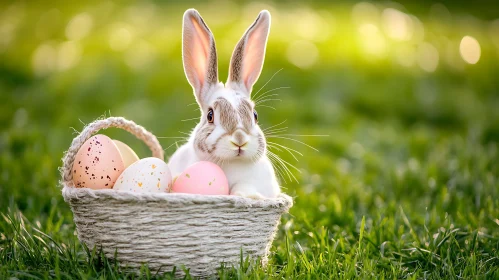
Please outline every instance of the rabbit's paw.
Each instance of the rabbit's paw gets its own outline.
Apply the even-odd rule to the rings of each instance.
[[[237,186],[233,188],[233,192],[231,192],[231,195],[239,196],[249,198],[260,200],[266,198],[254,190],[250,187],[247,187]]]

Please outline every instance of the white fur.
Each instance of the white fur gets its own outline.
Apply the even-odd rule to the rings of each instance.
[[[267,10],[261,12],[256,22],[246,32],[240,42],[246,43],[240,72],[242,76],[238,78],[231,76],[225,86],[221,83],[211,83],[207,82],[208,73],[213,73],[209,67],[209,57],[215,57],[209,44],[214,44],[214,39],[209,28],[205,27],[200,23],[201,17],[197,11],[190,9],[184,15],[183,34],[183,53],[184,69],[201,109],[201,121],[192,132],[187,143],[182,146],[173,154],[168,163],[174,178],[179,175],[189,166],[200,161],[210,161],[220,165],[228,179],[231,194],[254,198],[277,197],[280,192],[280,188],[272,165],[266,154],[266,146],[263,147],[263,154],[258,154],[259,148],[258,138],[260,134],[265,142],[263,134],[253,117],[250,131],[244,131],[242,119],[238,116],[236,131],[229,134],[220,123],[220,112],[214,108],[214,121],[211,125],[215,128],[204,142],[209,147],[214,149],[211,153],[201,150],[196,146],[195,141],[203,121],[207,116],[209,108],[213,108],[214,102],[220,97],[224,98],[236,109],[242,100],[249,101],[252,86],[260,74],[263,63],[267,38],[270,26],[270,15]],[[240,147],[234,143],[236,132],[247,144]],[[231,62],[231,69],[235,66]]]
[[[263,155],[258,161],[254,162],[237,160],[227,161],[220,165],[228,180],[231,195],[236,195],[254,198],[271,197],[276,197],[280,192],[280,188],[271,163],[267,156]],[[208,158],[201,158],[196,154],[191,136],[189,141],[178,149],[172,156],[168,163],[174,178],[181,174],[188,166],[200,161],[213,161]]]
[[[243,149],[247,154],[243,157],[236,157],[236,152],[234,147],[230,143],[230,136],[218,142],[214,157],[204,153],[195,147],[194,142],[195,137],[200,125],[197,125],[191,134],[187,143],[183,145],[173,154],[168,163],[174,178],[181,174],[188,166],[200,161],[210,161],[216,163],[221,167],[228,179],[231,194],[236,195],[255,198],[268,197],[276,197],[280,192],[280,188],[272,165],[265,153],[255,161],[251,161],[251,156],[255,155],[256,151],[258,147],[254,136],[249,136],[250,140],[249,145]],[[223,97],[230,101],[233,105],[237,106],[238,102],[238,98],[234,90],[226,88],[220,83],[215,92],[210,95],[207,105],[212,103],[219,97]],[[207,142],[209,145],[214,144],[219,135],[224,133],[223,128],[217,125],[218,115],[215,113],[215,124],[217,127],[212,134],[213,138],[208,137]],[[260,128],[255,125],[251,132],[256,134]],[[226,155],[232,151],[235,154],[231,156]],[[204,113],[202,117],[206,117]]]

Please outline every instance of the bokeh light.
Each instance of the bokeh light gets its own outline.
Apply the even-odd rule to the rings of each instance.
[[[36,76],[42,76],[48,74],[56,69],[56,65],[57,51],[51,44],[45,43],[37,47],[33,54],[32,59],[32,65],[33,71]]]
[[[368,54],[366,55],[380,57],[384,56],[387,48],[386,40],[384,36],[376,25],[371,23],[365,23],[360,25],[358,29],[359,41],[363,50]]]
[[[293,150],[277,151],[286,161],[297,166],[298,183],[283,183],[284,191],[297,199],[291,214],[282,218],[297,223],[280,232],[270,259],[269,275],[241,272],[245,278],[259,277],[293,279],[287,271],[298,277],[305,275],[307,267],[292,267],[304,256],[315,261],[323,253],[324,266],[315,267],[311,278],[336,278],[347,275],[391,278],[440,278],[457,274],[466,279],[478,275],[487,277],[481,269],[487,266],[495,268],[498,260],[489,257],[497,248],[497,173],[499,133],[499,26],[498,1],[483,5],[469,1],[378,1],[368,0],[308,1],[304,2],[212,0],[204,1],[132,1],[94,0],[72,1],[0,1],[0,208],[19,207],[31,225],[41,216],[41,228],[59,228],[59,220],[64,219],[57,241],[72,247],[77,239],[70,210],[60,194],[58,169],[64,152],[83,125],[103,116],[123,116],[151,130],[165,150],[165,159],[169,158],[197,123],[200,113],[182,65],[182,15],[188,7],[197,9],[215,36],[220,80],[226,83],[232,53],[238,41],[263,8],[270,11],[272,19],[264,66],[252,93],[262,130],[266,128],[268,148],[278,143]],[[74,266],[65,261],[56,269],[57,259],[47,259],[48,264],[35,269],[29,250],[16,259],[0,253],[0,259],[13,260],[0,273],[20,270],[13,276],[58,276],[98,278],[111,274],[94,275],[92,267],[86,266],[72,274]],[[130,145],[140,157],[151,156],[147,146],[128,133],[111,129],[103,132]],[[316,237],[341,245],[336,258],[315,243]],[[3,230],[5,223],[0,222],[0,251],[5,242],[15,249],[20,245]],[[79,246],[75,260],[84,265],[86,254]],[[440,249],[434,247],[435,232],[440,240],[450,237]],[[287,236],[292,244],[303,246],[303,251],[287,250]],[[358,240],[363,216],[365,220],[364,241]],[[420,239],[415,241],[407,222],[408,218]],[[466,273],[455,272],[471,259]],[[450,225],[459,230],[444,232],[440,229]],[[45,260],[42,246],[41,254],[33,257]],[[469,258],[462,262],[462,248]],[[304,155],[295,160],[294,150]],[[310,149],[301,142],[317,148],[319,152]],[[384,217],[396,217],[384,223]],[[358,259],[356,254],[372,258]],[[322,273],[334,270],[333,276]],[[435,258],[425,252],[440,255]]]
[[[82,13],[77,15],[73,18],[71,20],[68,24],[65,30],[65,34],[68,39],[73,40],[78,40],[84,38],[91,30],[93,26],[93,20],[91,16],[87,13]]]
[[[128,47],[132,41],[132,34],[129,27],[122,25],[119,24],[117,25],[111,29],[110,34],[109,41],[109,45],[112,50],[118,51],[122,51],[128,48]]]
[[[423,42],[425,43],[420,44],[418,48],[418,51],[417,62],[421,69],[422,69],[427,72],[433,72],[436,70],[439,63],[439,53],[437,49],[431,44],[427,42]]]
[[[388,8],[382,11],[382,16],[383,24],[385,32],[388,36],[396,40],[407,40],[411,39],[413,32],[413,25],[411,17],[400,11],[392,8]]]
[[[305,68],[303,69],[309,68],[316,63],[319,56],[319,52],[316,46],[312,42],[308,41],[296,41],[289,45],[287,52],[287,57],[290,62],[300,68]]]
[[[470,36],[464,36],[461,41],[460,44],[459,48],[462,59],[466,62],[470,64],[475,64],[479,61],[481,54],[481,50],[479,42],[474,38]]]
[[[156,58],[156,52],[153,48],[147,41],[141,40],[135,44],[130,47],[125,56],[125,61],[132,69],[137,70],[142,70],[149,66],[153,63]]]
[[[58,49],[57,62],[57,67],[59,71],[67,70],[75,66],[80,60],[82,51],[80,45],[76,42],[72,41],[68,41],[60,44]]]
[[[369,2],[360,2],[356,4],[355,4],[352,9],[352,19],[356,24],[369,23],[375,23],[379,21],[379,11],[377,7],[373,4]]]

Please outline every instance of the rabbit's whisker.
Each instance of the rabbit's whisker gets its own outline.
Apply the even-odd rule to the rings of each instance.
[[[279,94],[277,93],[273,93],[275,94],[263,95],[258,98],[259,99],[252,100],[255,102],[259,101],[261,98],[265,97],[269,98],[267,97],[279,96]]]
[[[268,99],[264,99],[257,102],[254,104],[256,105],[267,102],[273,101],[277,101],[281,102],[283,100],[279,99],[269,98]]]
[[[191,106],[199,104],[196,102],[192,102],[194,103],[191,103],[185,106]]]
[[[271,109],[276,110],[276,108],[272,106],[264,105],[258,105],[258,107],[266,107]]]
[[[284,69],[282,68],[278,70],[277,70],[265,84],[254,94],[255,98],[261,90],[277,75],[281,70],[282,70]]]
[[[269,151],[269,156],[275,158],[281,165],[286,172],[290,180],[292,181],[291,177],[292,178],[298,183],[298,181],[294,175],[287,166],[287,165],[295,169],[301,173],[302,172],[293,165],[283,160],[277,155]]]
[[[284,127],[280,128],[276,128],[266,131],[265,130],[265,135],[271,135],[277,133],[284,132],[289,128],[287,127]]]
[[[329,135],[308,135],[292,134],[281,134],[277,135],[277,134],[268,133],[265,135],[274,136],[289,136],[306,137],[329,137]]]
[[[274,155],[278,161],[284,169],[285,170],[287,175],[290,180],[290,182],[294,180],[295,182],[299,183],[295,176],[294,175],[289,169],[286,165],[282,160],[282,159],[275,155]]]
[[[273,144],[276,145],[277,145],[287,150],[289,150],[296,153],[301,156],[302,156],[304,155],[300,152],[296,150],[280,144],[273,142],[268,142]]]
[[[284,151],[283,150],[277,146],[272,145],[274,144],[267,143],[269,147],[273,148],[280,152]]]
[[[292,180],[290,175],[289,172],[286,167],[272,152],[268,151],[267,150],[267,154],[269,158],[269,159],[273,159],[275,163],[276,168],[280,170],[282,179],[287,183],[287,181],[285,177],[286,174],[290,180],[290,181]]]
[[[158,137],[160,136],[157,137],[155,138],[162,139],[176,138],[179,139],[187,139],[184,135],[184,137],[177,136],[179,137]]]
[[[275,145],[271,144],[268,144],[268,145],[270,149],[274,149],[280,152],[284,151],[279,147]],[[294,154],[287,150],[286,151],[291,154],[294,159],[298,162],[298,160],[295,156]]]
[[[198,117],[194,117],[196,118],[192,118],[180,120],[183,122],[195,120],[198,120],[200,118]]]
[[[300,173],[302,173],[302,171],[292,164],[278,156],[277,154],[271,153],[278,158],[284,163],[288,166],[292,168]]]
[[[266,94],[277,90],[284,89],[289,89],[290,87],[285,86],[283,87],[279,87],[266,91],[258,96],[257,98],[256,96],[252,99],[254,99],[256,103],[256,101],[260,100],[265,97],[269,97],[279,95],[278,93],[269,95]]]
[[[277,175],[280,179],[284,181],[284,183],[287,183],[286,178],[283,176],[282,169],[279,165],[280,165],[274,158],[270,156],[269,152],[271,152],[267,149],[266,148],[265,153],[267,156],[267,157],[271,163]]]
[[[262,130],[264,132],[270,129],[278,126],[283,124],[288,120],[284,120],[284,121],[276,125],[271,126],[266,128]]]
[[[297,157],[295,156],[294,152],[301,156],[303,156],[304,155],[295,150],[285,146],[279,144],[274,142],[269,142],[268,145],[276,149],[281,148],[285,149],[297,162],[299,161]]]
[[[267,138],[276,138],[290,140],[304,145],[314,150],[315,151],[319,152],[319,150],[303,142],[292,138],[279,136],[275,135],[269,135],[271,136],[267,136]]]
[[[268,157],[277,174],[280,179],[284,181],[284,183],[287,183],[285,176],[283,176],[282,168],[280,167],[280,163],[278,163],[278,161],[268,155]]]
[[[183,139],[185,140],[180,140],[176,141],[170,145],[166,148],[163,150],[166,151],[172,147],[173,146],[180,142],[187,142],[187,140]],[[178,144],[177,147],[178,149]]]

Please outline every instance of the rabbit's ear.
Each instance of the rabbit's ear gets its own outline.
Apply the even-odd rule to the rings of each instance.
[[[211,85],[218,83],[218,78],[217,59],[216,48],[214,38],[210,30],[203,20],[199,13],[194,9],[189,9],[184,14],[183,20],[182,49],[183,64],[185,73],[189,82],[193,88],[196,96],[197,101],[201,104],[207,92]]]
[[[263,65],[265,54],[267,40],[270,28],[271,20],[270,13],[266,10],[262,10],[254,22],[247,30],[236,46],[231,59],[229,72],[228,85],[233,88],[243,90],[249,95],[251,94],[252,87],[257,80],[261,72]]]

